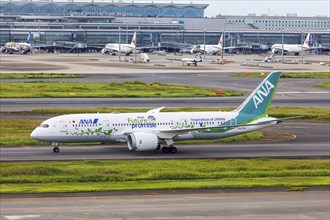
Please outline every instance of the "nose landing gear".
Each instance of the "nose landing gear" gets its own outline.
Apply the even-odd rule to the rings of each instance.
[[[51,144],[53,147],[53,152],[55,153],[59,153],[60,149],[59,148],[59,144],[55,142],[52,142]]]

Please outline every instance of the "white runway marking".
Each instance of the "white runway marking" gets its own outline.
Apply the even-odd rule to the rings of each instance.
[[[6,219],[11,220],[17,220],[29,218],[36,218],[40,216],[41,215],[12,215],[10,216],[4,216]]]
[[[329,91],[323,91],[309,92],[293,91],[289,91],[287,92],[275,92],[278,94],[326,94],[330,93]]]

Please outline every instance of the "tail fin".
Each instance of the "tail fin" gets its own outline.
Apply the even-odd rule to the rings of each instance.
[[[308,33],[304,42],[303,47],[309,47],[309,45],[310,33]]]
[[[135,49],[136,45],[136,32],[134,32],[131,42],[131,45],[135,46],[134,47]]]
[[[26,43],[29,44],[30,44],[31,32],[31,30],[28,35]]]
[[[222,34],[219,40],[218,45],[218,46],[222,47],[223,45],[223,34]]]
[[[274,94],[280,77],[280,73],[279,71],[275,71],[275,72],[270,73],[261,83],[250,95],[235,111],[238,111],[239,113],[248,114],[256,116],[262,116],[266,115],[270,105],[272,101],[272,98]]]

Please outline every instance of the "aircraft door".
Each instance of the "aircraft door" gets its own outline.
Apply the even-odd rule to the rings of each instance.
[[[60,131],[63,132],[67,132],[68,126],[67,127],[67,122],[65,121],[60,121]]]
[[[110,127],[110,125],[109,120],[103,120],[102,126],[103,124],[103,129],[104,131],[108,131]]]
[[[236,125],[237,123],[236,118],[232,118],[234,119],[231,119],[230,124],[232,125]]]

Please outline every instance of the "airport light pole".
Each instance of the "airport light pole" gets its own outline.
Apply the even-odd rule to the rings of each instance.
[[[205,37],[206,31],[206,29],[203,29],[204,33],[203,37],[204,36],[204,48],[203,57],[203,61],[205,59],[205,55],[206,51],[205,49],[206,45],[205,47],[206,42],[205,41],[206,41]]]
[[[135,41],[134,44],[135,42],[134,55],[134,63],[136,63],[136,56],[137,42],[137,37],[136,37]],[[134,32],[137,36],[137,29],[135,29],[133,34],[134,36]]]
[[[281,62],[283,63],[284,49],[284,30],[283,28],[281,32],[282,34],[282,49],[281,52],[282,50],[281,55]]]
[[[222,37],[223,35],[221,50],[221,63],[224,64],[223,58],[224,54],[224,41],[225,35],[223,29],[222,32]]]
[[[121,28],[119,28],[119,61],[121,61]]]
[[[302,30],[301,37],[301,49],[302,47],[301,56],[301,62],[303,65],[303,59],[304,47],[303,49],[304,41],[304,33]]]

